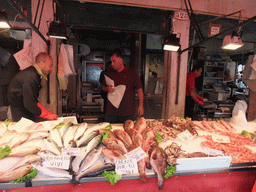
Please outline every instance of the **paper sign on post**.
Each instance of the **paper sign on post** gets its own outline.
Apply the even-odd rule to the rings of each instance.
[[[212,139],[214,142],[225,143],[230,143],[230,140],[228,136],[216,135],[215,133],[213,136],[212,134]]]
[[[71,156],[76,156],[80,155],[80,148],[64,148],[60,149],[62,150],[62,155],[63,155],[66,156],[64,155]]]
[[[137,147],[137,148],[133,150],[126,154],[123,155],[127,158],[137,159],[135,160],[138,161],[148,156],[147,155],[141,148],[142,147]]]
[[[44,163],[43,161],[43,166],[46,167],[58,168],[63,169],[69,169],[70,161],[70,156],[46,156],[45,159]]]
[[[120,175],[127,174],[134,174],[138,173],[138,168],[136,159],[133,159],[129,158],[127,159],[123,159],[115,160],[115,172]]]
[[[187,130],[185,130],[185,131],[177,135],[178,138],[184,142],[185,142],[193,138],[193,135]]]

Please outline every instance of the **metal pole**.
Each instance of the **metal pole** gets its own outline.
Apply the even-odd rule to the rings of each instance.
[[[34,25],[28,20],[24,14],[12,0],[7,0],[8,3],[19,13],[22,17],[31,27],[45,42],[47,45],[48,47],[50,44],[51,43],[47,40],[45,38],[35,26],[36,25]]]

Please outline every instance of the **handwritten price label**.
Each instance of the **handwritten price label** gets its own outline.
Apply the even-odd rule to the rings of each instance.
[[[62,148],[62,155],[75,156],[81,155],[80,154],[80,148]]]
[[[177,135],[178,138],[184,142],[186,142],[194,137],[193,136],[188,130],[185,130],[185,131]]]
[[[223,143],[230,143],[230,138],[227,136],[218,135],[214,134],[216,135],[212,135],[212,139],[214,142]]]
[[[46,156],[45,159],[44,163],[43,161],[43,166],[45,167],[58,168],[63,169],[67,169],[69,168],[70,160],[70,156]]]
[[[142,147],[137,147],[137,148],[124,155],[126,158],[136,159],[138,161],[148,156],[147,155],[141,148]]]
[[[138,173],[138,168],[136,159],[127,158],[129,159],[125,159],[115,160],[115,172],[120,175],[125,174],[134,174]]]

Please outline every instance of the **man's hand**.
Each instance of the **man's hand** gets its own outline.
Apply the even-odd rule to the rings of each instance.
[[[195,94],[197,99],[201,101],[204,101],[204,99],[200,96],[197,94]]]
[[[144,114],[144,110],[143,106],[139,106],[137,110],[137,112],[138,116],[142,116]]]
[[[57,120],[58,116],[59,115],[54,114],[51,112],[47,110],[38,102],[37,105],[41,110],[42,111],[39,117],[49,120]]]
[[[202,101],[198,99],[196,99],[195,102],[197,102],[199,105],[204,106],[204,101]]]
[[[114,86],[107,86],[107,91],[111,93],[112,93],[116,90],[112,87]]]

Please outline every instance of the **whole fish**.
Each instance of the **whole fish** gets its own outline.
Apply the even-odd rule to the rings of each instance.
[[[54,141],[58,146],[58,147],[62,148],[63,147],[63,143],[61,135],[58,129],[54,128],[55,129],[51,129],[50,132],[50,139]]]
[[[163,174],[167,173],[166,172],[166,167],[167,157],[163,149],[159,147],[155,147],[152,152],[150,158],[150,163],[154,171],[157,175],[158,179],[158,189],[161,190],[164,188],[164,183]]]
[[[50,139],[44,139],[45,145],[46,145],[45,149],[57,155],[61,155],[61,153],[60,149],[56,143]]]
[[[114,159],[125,159],[125,158],[119,151],[115,151],[107,148],[103,148],[102,151],[103,154],[109,159],[113,162],[116,160]]]
[[[133,142],[133,148],[142,147],[143,139],[142,135],[136,130],[134,129],[130,129],[128,132],[129,135]]]
[[[110,130],[106,129],[100,129],[99,132],[100,135],[102,132],[106,132],[109,136],[109,138],[115,138],[116,139],[117,138],[115,134]]]
[[[10,141],[9,146],[12,148],[21,144],[26,141],[29,137],[29,134],[27,133],[16,133],[14,138]]]
[[[126,154],[128,151],[124,145],[124,143],[120,140],[112,138],[108,138],[104,140],[104,145],[109,149],[116,150],[121,152],[121,154]]]
[[[139,173],[139,181],[142,183],[146,183],[148,181],[147,178],[145,170],[146,172],[146,164],[145,159],[146,158],[142,159],[137,162]]]
[[[141,117],[137,118],[134,124],[134,129],[138,131],[140,133],[142,133],[147,127],[146,119],[144,117]]]
[[[76,183],[77,181],[78,183],[81,177],[87,177],[85,176],[92,177],[96,176],[100,174],[104,171],[107,171],[114,170],[114,164],[111,162],[106,162],[104,161],[100,163],[95,163],[94,165],[87,169],[81,172],[79,175],[75,176]]]
[[[5,131],[3,135],[0,139],[0,146],[3,146],[10,143],[13,138],[17,135],[16,133],[18,132],[14,131],[7,131],[9,130]]]
[[[84,146],[88,144],[93,138],[99,134],[98,131],[92,131],[88,129],[84,132],[84,133],[82,137],[78,140],[76,142],[77,147]]]
[[[31,164],[34,168],[35,168],[40,172],[46,175],[54,177],[63,178],[67,178],[72,179],[72,175],[67,171],[62,169],[50,167],[43,167],[42,162],[35,162]]]
[[[81,123],[78,128],[75,134],[74,138],[75,142],[77,140],[81,137],[82,137],[87,128],[88,124],[84,122],[85,123]]]
[[[97,147],[99,148],[95,148],[92,150],[91,151],[84,159],[81,163],[81,165],[78,172],[75,174],[78,175],[83,171],[87,169],[95,163],[101,154],[102,152],[102,146]]]
[[[90,127],[87,128],[90,129],[92,131],[97,131],[95,130],[99,131],[97,130],[105,128],[111,123],[106,122],[103,122],[96,124]]]
[[[32,163],[33,162],[40,161],[42,159],[41,156],[34,154],[33,155],[29,155],[25,156],[19,160],[16,164],[11,167],[8,171],[11,171],[20,167],[26,164]]]
[[[43,131],[39,132],[35,132],[31,134],[27,141],[29,141],[35,139],[47,138],[50,134],[50,133],[46,131]]]
[[[63,143],[64,147],[68,147],[66,148],[70,147],[70,143],[69,142],[73,140],[74,140],[74,138],[76,131],[78,127],[79,126],[72,125],[74,126],[69,127],[65,134],[64,133],[63,139]]]
[[[124,143],[125,147],[129,150],[131,147],[133,143],[129,135],[123,130],[119,129],[115,129],[114,131],[113,129],[113,132],[119,140],[120,140]]]
[[[63,137],[68,129],[69,127],[73,125],[73,123],[69,122],[70,123],[65,123],[59,130],[61,136],[63,139]]]
[[[14,148],[12,149],[10,155],[9,153],[8,157],[20,157],[33,154],[37,154],[41,149],[41,147],[35,146],[30,146],[26,147],[19,149]]]
[[[90,151],[97,147],[101,142],[101,135],[98,135],[92,139],[88,144],[86,147],[87,148],[83,151],[80,151],[80,155],[75,157],[75,158],[72,163],[72,168],[74,172],[78,172],[78,171],[80,167],[81,163],[86,156],[90,153]]]
[[[10,171],[8,171],[4,174],[0,176],[0,182],[7,182],[15,180],[18,178],[23,176],[29,173],[32,168],[32,165],[30,164],[26,165],[24,165],[14,170]]]
[[[134,122],[131,120],[126,120],[123,125],[124,131],[128,132],[129,130],[134,128]]]
[[[16,147],[12,148],[12,152],[14,150],[16,151],[21,150],[27,147],[39,147],[42,149],[40,150],[45,150],[45,144],[44,139],[34,139],[27,141],[23,143],[18,146],[14,146]]]

